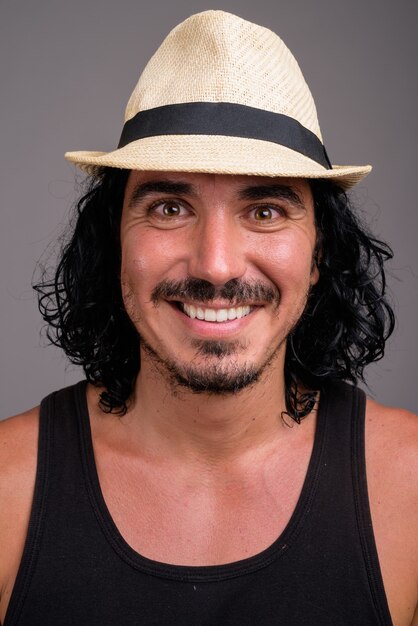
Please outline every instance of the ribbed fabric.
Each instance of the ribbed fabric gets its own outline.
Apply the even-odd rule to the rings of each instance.
[[[102,497],[94,460],[84,382],[52,394],[42,402],[41,411],[38,470],[29,531],[21,564],[4,626],[265,626],[391,626],[372,530],[367,493],[364,453],[364,392],[344,384],[327,387],[322,391],[314,445],[307,474],[298,503],[283,533],[270,547],[255,556],[227,565],[194,567],[164,564],[142,557],[125,542],[115,526]]]

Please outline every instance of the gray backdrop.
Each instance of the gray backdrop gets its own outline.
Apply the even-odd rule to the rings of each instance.
[[[385,403],[418,410],[416,387],[417,237],[416,147],[418,115],[416,68],[418,58],[417,5],[411,1],[353,0],[349,3],[332,0],[240,0],[220,0],[216,6],[199,0],[137,2],[133,0],[42,0],[36,3],[2,0],[0,17],[1,99],[1,301],[1,372],[0,413],[3,417],[37,404],[50,391],[79,379],[83,374],[39,337],[42,324],[30,286],[35,265],[49,244],[61,233],[77,193],[75,171],[62,157],[66,150],[88,149],[109,150],[116,146],[122,125],[124,107],[143,66],[171,28],[192,13],[211,8],[221,8],[267,26],[280,34],[296,56],[315,97],[327,150],[334,164],[373,164],[375,169],[355,193],[377,235],[391,242],[396,255],[388,278],[399,323],[384,360],[369,369],[370,392]]]

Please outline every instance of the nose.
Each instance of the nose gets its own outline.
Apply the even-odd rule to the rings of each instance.
[[[229,216],[215,212],[199,224],[194,234],[194,241],[191,247],[192,253],[189,258],[189,275],[195,278],[203,279],[217,286],[222,286],[230,280],[242,277],[246,271],[245,252],[245,239],[237,223]]]

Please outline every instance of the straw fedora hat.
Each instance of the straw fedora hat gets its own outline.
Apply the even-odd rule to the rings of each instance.
[[[146,66],[127,104],[124,126],[118,148],[109,152],[86,151],[66,152],[66,158],[93,175],[105,167],[154,171],[175,171],[332,179],[344,188],[349,188],[370,172],[371,166],[347,166],[331,165],[323,145],[314,101],[296,60],[280,38],[270,30],[223,11],[211,10],[191,16],[171,31]]]

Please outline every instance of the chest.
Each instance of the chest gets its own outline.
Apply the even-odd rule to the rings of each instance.
[[[286,460],[263,463],[243,475],[231,473],[214,477],[208,471],[193,475],[167,467],[157,469],[143,463],[126,463],[107,454],[97,455],[98,474],[103,495],[110,514],[124,539],[134,550],[144,556],[157,561],[180,565],[217,565],[245,559],[266,549],[280,536],[291,518],[301,493],[309,462],[310,452],[309,446],[303,446],[292,473],[285,471]]]

